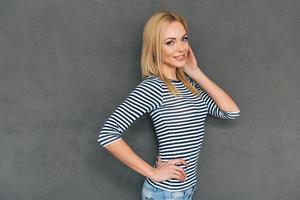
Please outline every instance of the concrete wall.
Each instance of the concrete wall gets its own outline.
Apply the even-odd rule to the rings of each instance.
[[[82,199],[97,200],[140,199],[142,184],[145,178],[125,166],[97,143],[98,132],[113,110],[140,81],[140,54],[142,30],[145,22],[155,11],[164,9],[175,11],[185,16],[189,24],[190,32],[190,42],[197,57],[199,66],[212,80],[229,93],[241,109],[241,115],[236,121],[228,121],[209,117],[206,122],[204,145],[199,158],[198,183],[194,199],[215,200],[298,200],[300,196],[300,131],[299,120],[300,110],[299,69],[300,57],[299,1],[236,0],[188,1],[142,1],[138,0],[118,1],[96,0],[0,0],[0,200],[25,200]],[[137,154],[153,165],[157,150],[154,132],[150,118],[145,115],[138,119],[124,134],[124,138]]]

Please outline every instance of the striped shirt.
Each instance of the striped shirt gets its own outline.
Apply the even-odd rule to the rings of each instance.
[[[171,179],[159,182],[154,181],[147,177],[146,181],[153,186],[162,189],[170,191],[182,191],[196,185],[197,179],[196,175],[197,171],[197,164],[199,153],[201,149],[203,141],[205,120],[208,114],[217,117],[225,119],[235,119],[240,115],[240,111],[232,112],[225,112],[220,109],[209,94],[200,88],[199,84],[187,76],[190,82],[200,93],[200,95],[193,95],[180,80],[171,80],[172,84],[180,91],[181,96],[176,97],[170,93],[165,83],[156,76],[150,75],[138,84],[127,97],[114,111],[105,123],[98,136],[98,141],[100,145],[104,147],[109,144],[121,139],[123,132],[137,119],[148,112],[152,120],[158,142],[159,154],[162,161],[167,161],[173,159],[182,158],[187,162],[188,166],[180,165],[185,171],[187,177],[182,183],[177,179]]]

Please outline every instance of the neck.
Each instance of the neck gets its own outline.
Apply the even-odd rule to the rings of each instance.
[[[166,66],[168,65],[163,65],[162,70],[162,72],[166,78],[174,80],[177,80],[176,71],[176,67]]]

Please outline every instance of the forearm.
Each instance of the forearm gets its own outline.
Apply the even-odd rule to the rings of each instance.
[[[221,109],[226,112],[227,111],[236,111],[240,110],[236,104],[228,94],[216,84],[211,80],[199,69],[198,69],[193,72],[193,77],[190,78],[192,78],[213,98],[215,102],[219,107]]]
[[[105,146],[106,149],[118,159],[132,169],[137,172],[146,177],[147,177],[151,178],[154,172],[154,168],[151,166],[137,155],[128,145],[123,139],[119,140]]]

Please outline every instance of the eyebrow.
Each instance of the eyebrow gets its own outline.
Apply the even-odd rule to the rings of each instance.
[[[170,39],[175,39],[177,38],[168,37],[170,38],[166,38],[165,40]],[[186,33],[181,37],[183,37],[188,34]]]

